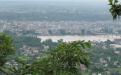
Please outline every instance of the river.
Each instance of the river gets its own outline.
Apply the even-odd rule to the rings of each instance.
[[[44,41],[48,39],[50,39],[54,42],[57,42],[58,40],[63,39],[64,42],[76,41],[80,40],[91,41],[98,41],[98,42],[110,40],[112,41],[116,39],[121,39],[121,35],[101,35],[87,36],[83,36],[73,35],[75,36],[69,35],[65,35],[67,36],[38,36],[39,39],[40,37],[42,41]]]

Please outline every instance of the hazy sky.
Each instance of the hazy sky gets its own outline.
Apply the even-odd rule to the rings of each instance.
[[[92,2],[90,1],[95,2],[105,2],[109,0],[0,0],[1,1],[79,1],[88,2]],[[121,1],[121,0],[118,0],[120,1]]]
[[[98,2],[102,2],[100,3],[104,2],[102,3],[109,1],[107,0],[0,0],[1,1],[74,1],[87,2],[94,2],[92,3]]]
[[[69,1],[67,2],[71,1],[72,3],[72,1],[77,2],[78,1],[84,3],[82,2],[89,4],[90,3],[91,4],[95,3],[100,4],[104,3],[105,4],[109,3],[108,2],[108,0],[0,0],[1,1],[29,1],[27,2],[32,1],[54,1],[59,2],[59,1],[63,2],[64,1]],[[121,0],[119,0],[120,1],[121,3]]]
[[[88,2],[105,2],[109,0],[0,0],[3,1],[75,1]]]

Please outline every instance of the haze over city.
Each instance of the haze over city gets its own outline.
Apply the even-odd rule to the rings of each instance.
[[[120,20],[121,12],[121,3],[120,5],[121,0],[117,1],[118,0],[0,0],[0,75],[121,75],[121,18]]]

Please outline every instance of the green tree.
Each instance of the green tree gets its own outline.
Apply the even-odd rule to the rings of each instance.
[[[111,6],[110,11],[113,17],[113,19],[115,19],[119,18],[120,15],[121,17],[121,3],[120,5],[118,0],[109,0],[109,5]]]
[[[34,63],[33,63],[31,67],[31,71],[33,74],[34,75],[41,75],[39,74],[44,75],[77,75],[80,70],[77,68],[81,65],[79,64],[84,64],[87,68],[89,65],[90,59],[89,55],[85,49],[92,47],[90,46],[92,45],[88,42],[80,41],[73,41],[75,42],[65,43],[65,42],[60,44],[55,48],[53,50],[49,50],[50,52],[45,55],[38,60]]]
[[[10,60],[7,59],[11,57],[9,56],[15,53],[15,49],[13,45],[13,41],[10,36],[1,33],[0,36],[0,72],[1,72],[7,75],[25,75],[29,74],[36,75],[67,75],[74,75],[78,74],[79,71],[78,66],[80,66],[80,64],[84,64],[87,68],[89,64],[89,56],[86,50],[84,49],[91,47],[90,42],[79,41],[69,42],[70,43],[60,42],[60,43],[57,47],[52,49],[53,50],[48,50],[48,52],[42,56],[34,62],[29,62],[29,58],[28,57],[18,56],[17,59],[14,55]],[[11,65],[11,60],[14,60],[14,64],[15,63],[18,65],[12,64]],[[4,64],[7,62],[9,62],[11,66]]]
[[[15,53],[15,49],[12,42],[12,38],[9,36],[5,34],[1,33],[0,34],[0,71],[6,72],[5,71],[3,67],[6,62],[7,62],[9,55],[11,55]]]
[[[2,33],[0,33],[0,66],[3,66],[5,64],[6,60],[6,59],[8,56],[14,54],[12,53],[16,53],[15,52],[14,46],[13,46],[11,37],[9,37],[9,36]]]

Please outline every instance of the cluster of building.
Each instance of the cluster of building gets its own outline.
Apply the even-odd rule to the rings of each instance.
[[[0,21],[0,29],[1,33],[3,31],[9,31],[17,34],[18,35],[22,33],[34,33],[40,35],[90,35],[105,34],[119,34],[121,33],[120,28],[121,30],[121,25],[120,27],[121,22],[117,22],[117,23],[109,21],[104,22],[103,20],[103,22],[101,21],[94,22],[80,21],[82,22],[78,21],[58,21],[60,22],[54,21],[24,21],[26,22],[22,21]]]

